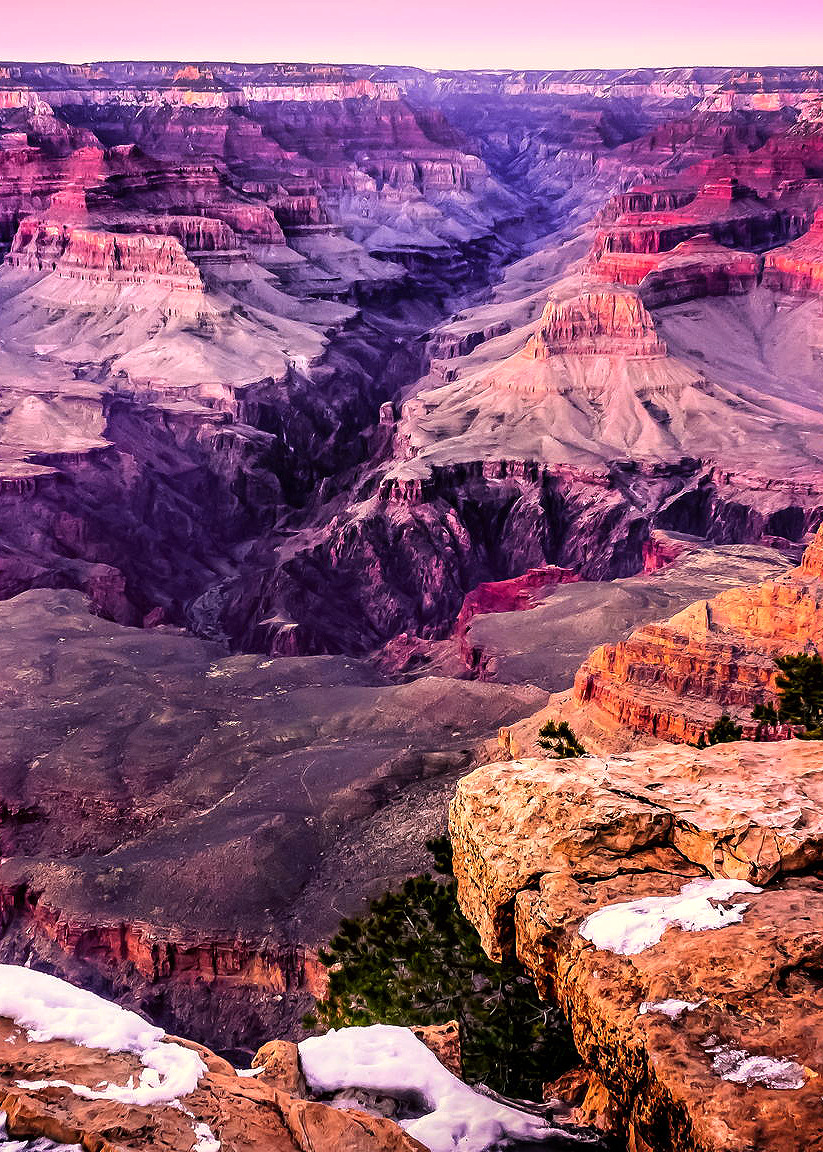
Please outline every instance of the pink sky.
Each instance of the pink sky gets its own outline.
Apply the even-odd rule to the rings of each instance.
[[[823,0],[491,0],[203,0],[2,0],[2,35],[0,55],[7,60],[45,60],[144,59],[365,62],[460,68],[591,68],[693,64],[823,64]]]

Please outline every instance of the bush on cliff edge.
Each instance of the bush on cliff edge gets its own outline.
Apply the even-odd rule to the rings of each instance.
[[[577,1061],[568,1027],[559,1011],[539,1001],[534,985],[514,963],[493,964],[483,952],[477,932],[460,912],[453,878],[442,881],[427,874],[408,880],[400,889],[372,902],[366,917],[345,920],[321,958],[331,969],[328,997],[317,1005],[315,1022],[326,1028],[369,1024],[428,1025],[457,1020],[460,1024],[465,1078],[471,1083],[482,1083],[506,1095],[540,1100],[543,1083],[563,1073]],[[428,844],[438,870],[447,877],[451,871],[451,847],[446,837]]]

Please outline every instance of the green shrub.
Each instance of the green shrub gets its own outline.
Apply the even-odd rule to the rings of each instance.
[[[477,932],[459,910],[454,879],[439,880],[427,874],[410,879],[398,890],[373,901],[363,919],[346,919],[320,959],[331,968],[328,997],[317,1005],[316,1017],[306,1020],[327,1028],[369,1024],[424,1025],[459,1021],[465,1074],[470,1083],[481,1082],[503,1094],[540,1099],[542,1084],[571,1067],[576,1060],[571,1034],[560,1012],[540,1001],[533,984],[514,962],[494,963],[483,952]],[[451,871],[451,847],[447,839],[429,842],[438,870]]]
[[[586,751],[567,722],[562,720],[558,725],[549,719],[541,728],[538,733],[537,744],[542,748],[553,753],[556,758],[572,758],[586,755]]]
[[[780,673],[776,681],[780,696],[778,710],[780,721],[800,726],[804,729],[802,736],[808,739],[820,739],[823,734],[823,659],[816,654],[799,653],[776,658],[776,663]]]
[[[742,726],[734,724],[729,715],[724,713],[720,718],[709,730],[707,734],[707,742],[709,746],[713,745],[737,741],[742,738],[743,730]]]

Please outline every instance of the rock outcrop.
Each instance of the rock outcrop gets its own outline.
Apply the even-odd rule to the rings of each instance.
[[[677,245],[670,252],[641,254],[615,252],[603,256],[594,268],[596,277],[619,284],[638,286],[639,294],[646,308],[654,308],[710,296],[739,295],[757,286],[762,260],[753,253],[742,252],[717,244],[709,235],[698,235]]]
[[[630,1147],[659,1152],[736,1152],[764,1148],[803,1152],[823,1147],[819,1108],[823,1021],[817,977],[823,907],[819,806],[823,777],[820,744],[796,741],[779,744],[736,743],[705,750],[663,747],[628,757],[560,762],[527,760],[485,766],[462,780],[452,803],[451,826],[459,899],[490,955],[516,954],[543,992],[564,1008],[581,1054],[609,1100],[599,1111],[610,1115]]]
[[[189,260],[176,236],[159,236],[108,232],[77,228],[49,221],[27,220],[22,223],[8,257],[11,266],[51,270],[67,278],[109,280],[121,283],[164,283],[197,291],[203,290],[198,271]]]
[[[670,211],[629,213],[600,231],[595,242],[594,251],[595,260],[613,253],[652,254],[671,250],[691,237],[708,233],[718,244],[746,250],[771,247],[787,239],[788,223],[778,210],[759,199],[752,190],[742,185],[733,177],[725,177],[704,185],[689,203]]]
[[[624,291],[589,291],[571,299],[549,300],[542,315],[539,328],[526,346],[525,357],[539,360],[558,355],[569,354],[577,356],[618,355],[630,357],[657,357],[666,355],[666,345],[658,336],[652,318],[637,295]]]
[[[178,1051],[188,1053],[201,1070],[193,1090],[184,1090],[156,1102],[117,1086],[135,1081],[141,1072],[139,1056],[129,1052],[75,1044],[60,1039],[40,1040],[15,1025],[14,1021],[0,1018],[0,1038],[4,1050],[0,1070],[0,1104],[5,1120],[4,1137],[24,1143],[42,1140],[85,1148],[188,1149],[261,1150],[283,1152],[425,1152],[425,1148],[391,1119],[310,1099],[307,1090],[298,1083],[286,1085],[263,1060],[261,1075],[240,1075],[231,1064],[204,1047],[170,1036],[159,1046],[162,1054],[167,1050],[170,1069]]]
[[[447,1152],[459,1146],[467,1152],[493,1152],[502,1145],[583,1141],[596,1152],[603,1146],[593,1133],[554,1125],[552,1107],[521,1107],[468,1086],[440,1060],[437,1049],[454,1058],[457,1026],[413,1031],[405,1027],[378,1025],[340,1029],[305,1039],[299,1046],[285,1041],[269,1042],[256,1053],[251,1069],[240,1071],[209,1049],[152,1027],[145,1019],[95,995],[40,972],[2,964],[0,968],[0,1040],[5,1050],[0,1066],[0,1142],[11,1135],[34,1145],[35,1152],[51,1152],[51,1142],[97,1149],[119,1146],[216,1152],[220,1149],[273,1149],[277,1152]]]
[[[775,580],[758,585],[730,589],[709,600],[700,601],[664,622],[646,625],[621,643],[604,645],[589,656],[575,678],[572,706],[596,727],[602,726],[605,741],[613,729],[664,740],[694,742],[724,713],[732,715],[751,736],[756,726],[750,719],[754,706],[777,702],[775,656],[799,652],[823,651],[823,585],[820,578],[821,528],[800,567]]]
[[[767,288],[794,295],[823,295],[823,207],[816,214],[812,226],[808,231],[788,245],[766,253],[762,282]]]

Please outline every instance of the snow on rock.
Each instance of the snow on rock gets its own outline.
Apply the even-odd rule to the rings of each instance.
[[[219,1152],[221,1146],[220,1141],[216,1138],[207,1124],[203,1122],[199,1122],[194,1125],[193,1129],[196,1138],[196,1142],[192,1152]]]
[[[750,1055],[747,1051],[726,1045],[706,1049],[713,1057],[712,1070],[724,1080],[750,1087],[757,1085],[777,1090],[797,1090],[805,1084],[806,1075],[803,1066],[791,1060],[760,1055]]]
[[[724,905],[732,896],[743,893],[758,893],[763,890],[745,881],[720,879],[698,879],[684,885],[677,896],[645,898],[603,907],[584,920],[579,929],[579,934],[594,944],[597,949],[621,955],[635,955],[658,943],[667,929],[673,927],[692,932],[719,929],[731,924],[741,922],[748,903]]]
[[[129,1052],[138,1056],[143,1066],[137,1085],[131,1077],[127,1085],[105,1084],[96,1089],[59,1080],[20,1081],[18,1086],[37,1091],[49,1085],[70,1088],[74,1093],[87,1099],[105,1099],[143,1106],[168,1104],[194,1091],[206,1068],[196,1053],[177,1044],[164,1042],[164,1031],[149,1024],[136,1014],[52,976],[14,965],[0,965],[0,1015],[12,1019],[34,1041],[64,1040],[90,1048],[101,1048],[111,1052]]]
[[[422,1100],[430,1111],[418,1118],[400,1121],[404,1129],[433,1152],[484,1152],[509,1140],[543,1141],[559,1136],[568,1139],[568,1135],[549,1126],[545,1120],[505,1105],[477,1093],[447,1070],[420,1040],[407,1028],[384,1025],[333,1030],[322,1036],[308,1038],[299,1044],[301,1066],[309,1087],[315,1092],[332,1092],[347,1088],[367,1089],[413,1102]]]
[[[669,999],[658,1002],[642,1002],[637,1013],[643,1015],[650,1013],[658,1013],[675,1020],[688,1011],[693,1011],[706,1003],[705,999],[693,1002],[676,999]]]

